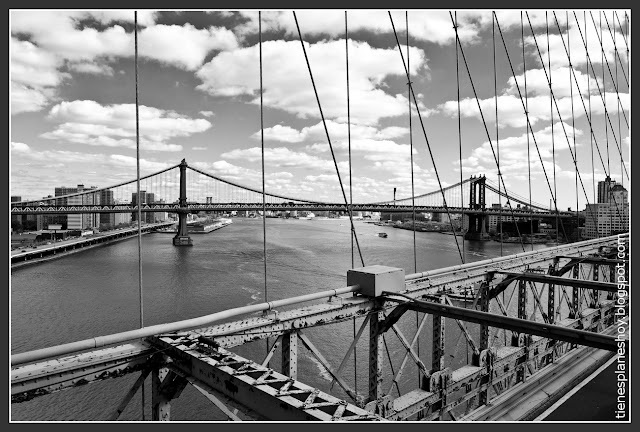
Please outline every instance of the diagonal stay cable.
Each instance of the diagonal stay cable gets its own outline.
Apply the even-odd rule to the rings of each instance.
[[[531,131],[531,135],[538,154],[549,189],[555,205],[555,196],[553,193],[542,159],[532,126],[529,117],[529,113],[525,104],[523,96],[516,78],[516,76],[510,56],[506,46],[506,42],[496,15],[496,21],[497,25],[509,64],[523,109],[525,113],[528,127]],[[570,145],[568,136],[565,129],[565,136],[575,165],[577,170],[576,160]],[[558,113],[560,122],[563,126],[564,131],[564,123],[562,119],[556,101],[556,110]],[[546,69],[538,48],[538,52],[540,56],[543,69],[546,75]],[[533,28],[531,27],[532,35],[533,33]],[[557,213],[557,203],[555,206]],[[547,83],[549,79],[547,75]],[[552,97],[554,93],[551,91]],[[580,181],[582,184],[582,180],[580,177]],[[555,97],[552,98],[555,102]],[[587,196],[585,190],[585,197]],[[584,190],[584,184],[583,186],[583,192]],[[564,232],[564,226],[562,227]],[[588,197],[587,202],[588,204]],[[565,236],[566,238],[566,231]]]
[[[576,21],[577,27],[584,45],[586,50],[587,49],[587,45],[584,38],[582,34],[581,28],[577,22],[577,18],[574,11],[574,17],[576,17]],[[595,80],[599,93],[604,105],[604,97],[597,81]],[[589,63],[595,76],[595,70],[589,56],[587,51],[587,59]],[[618,144],[618,142],[616,139],[616,143],[618,147],[619,154],[622,156],[621,150]],[[607,114],[606,116],[609,121],[610,126],[613,128],[610,119]],[[625,165],[625,172],[628,179],[630,179]],[[592,128],[591,133],[595,141],[595,137]],[[599,153],[599,148],[596,140],[596,144]],[[561,36],[564,45],[564,39],[561,34]],[[585,23],[585,33],[586,31],[586,21]],[[589,118],[589,123],[591,127],[591,122]],[[629,127],[629,123],[627,121],[627,127]],[[567,50],[565,45],[565,47],[565,53]],[[623,109],[623,116],[624,114],[624,107]],[[624,117],[626,121],[626,114]],[[585,110],[586,113],[586,107]],[[615,139],[615,133],[614,136]],[[583,104],[584,106],[584,101]]]
[[[413,97],[414,104],[419,118],[429,153],[439,186],[443,201],[443,204],[447,213],[451,226],[452,232],[454,232],[454,237],[459,254],[462,261],[464,260],[455,231],[441,182],[433,155],[431,149],[424,124],[417,102],[414,90],[411,82],[410,73],[406,65],[393,20],[390,11],[388,11],[389,16],[394,33],[398,48],[400,54],[410,90]]]
[[[618,107],[622,106],[617,85],[616,86],[617,81],[614,77],[610,67],[609,62],[605,54],[603,41],[602,18],[602,14],[600,14],[600,34],[596,29],[596,35],[601,47],[601,60],[603,79],[603,88],[601,94],[603,101],[605,116],[609,123],[611,131],[622,158],[620,146],[616,137],[606,105],[605,73],[604,66],[606,63],[616,95],[618,103],[617,104]],[[627,124],[627,127],[630,127],[624,111],[624,106],[623,108],[623,115]],[[609,169],[608,137],[607,140],[607,147],[608,167]],[[590,11],[590,15],[595,27],[595,19]],[[605,123],[605,132],[607,132],[606,125]],[[628,80],[626,85],[629,86]],[[606,20],[606,13],[605,18]]]
[[[614,14],[618,23],[618,25],[620,29],[620,31],[623,37],[623,40],[625,43],[627,51],[629,50],[628,42],[623,31],[623,29],[619,19],[618,15],[616,11],[614,11]],[[626,11],[625,13],[625,21],[626,19]],[[628,55],[627,57],[627,62],[628,60]],[[614,26],[615,28],[615,24],[614,22]]]
[[[459,47],[471,85],[479,110],[486,135],[492,151],[493,156],[499,171],[500,172],[500,166],[487,126],[479,101],[470,71],[458,33],[458,28],[450,11],[449,13],[451,20],[455,30],[456,36],[456,41]],[[521,234],[517,222],[515,225],[523,252],[525,251],[525,249]],[[500,173],[499,178],[504,189],[504,193],[508,196],[507,188],[502,175]],[[512,219],[515,223],[516,219],[510,201],[510,200],[507,200]]]
[[[333,148],[319,98],[306,50],[295,11],[292,11],[303,51],[310,76],[316,99],[326,135],[339,181],[342,194],[348,211],[351,227],[363,268],[365,265],[364,261],[353,222],[352,211],[348,201],[346,195]]]
[[[532,126],[529,119],[529,113],[520,92],[519,86],[515,77],[515,72],[509,55],[501,28],[495,12],[492,12],[494,16],[505,50],[507,57],[518,91],[520,98],[527,120],[528,130],[530,130],[537,152],[549,190],[551,196],[554,203],[554,207],[557,215],[559,212],[556,197],[554,193],[545,167],[543,161]],[[476,100],[485,128],[488,137],[491,144],[491,142],[479,101],[466,60],[464,53],[461,48],[465,62]],[[561,219],[560,220],[560,224],[562,228],[565,238],[567,238],[565,229]],[[541,60],[544,68],[544,63],[542,59]],[[494,159],[496,159],[495,152],[494,154]],[[505,187],[505,194],[506,192],[506,185]],[[493,152],[493,146],[491,145],[492,149]]]
[[[575,156],[571,148],[568,136],[560,112],[555,95],[554,96],[554,100],[556,108],[567,142],[567,144],[576,168],[577,170],[577,164]],[[574,79],[580,96],[586,113],[586,108],[578,83],[577,78],[575,75],[575,71],[571,62],[570,57],[568,57],[569,61],[569,68],[573,73]],[[527,12],[527,16],[535,45],[539,56],[542,60],[540,48]],[[595,134],[593,133],[593,129],[591,125],[591,119],[588,120],[591,128],[591,133],[598,149],[599,154],[604,168],[604,163],[599,148],[595,139]],[[548,83],[549,83],[549,78],[543,62],[542,67],[544,72]],[[583,184],[583,189],[588,205],[589,203]],[[560,35],[564,46],[564,37],[560,34]],[[581,184],[582,180],[579,171],[578,172]],[[553,15],[556,19],[556,24],[558,24],[557,16]],[[565,51],[568,56],[568,52],[565,45]]]
[[[617,105],[618,113],[618,123],[620,123],[620,116],[619,114],[621,106],[622,108],[622,112],[626,122],[626,115],[624,112],[624,108],[622,105],[619,94],[620,94],[618,86],[617,69],[618,61],[616,61],[614,56],[615,67],[616,73],[615,79],[610,69],[609,63],[604,54],[603,38],[602,34],[598,35],[597,31],[596,33],[598,36],[602,51],[603,58],[605,59],[609,73],[611,77],[612,83],[615,90],[618,101]],[[604,17],[611,37],[614,44],[614,51],[620,61],[620,65],[622,65],[622,61],[620,58],[618,53],[616,41],[612,33],[605,12]],[[619,152],[622,159],[622,155],[620,145],[617,139],[609,116],[607,115],[613,136]],[[627,78],[623,68],[621,68],[624,77],[629,89],[629,82]],[[620,140],[622,139],[620,132],[618,133]],[[592,21],[594,16],[591,13]],[[605,107],[605,113],[607,113],[606,106]],[[628,121],[626,126],[629,126]],[[603,82],[603,88],[604,86],[604,80]]]
[[[582,41],[586,51],[586,55],[588,63],[588,67],[590,65],[595,77],[596,73],[593,64],[588,53],[587,44],[582,34],[581,28],[577,20],[577,17],[574,11],[574,16],[576,20],[576,25],[581,36]],[[605,102],[603,92],[600,88],[599,84],[597,80],[595,80],[598,91],[604,106]],[[611,128],[613,129],[610,118],[607,112],[605,110],[605,116],[607,119]],[[624,106],[622,111],[627,127],[629,127],[629,123],[626,116],[624,112]],[[619,152],[622,156],[620,147],[614,133],[614,138]],[[617,88],[616,89],[616,93],[619,104],[622,105]],[[564,45],[564,39],[561,33],[560,35]],[[625,166],[625,171],[629,180],[628,172],[626,172],[626,167]],[[586,21],[585,23],[585,33],[586,31]],[[565,53],[567,50],[565,46]],[[608,61],[607,64],[608,67]]]
[[[603,13],[608,30],[614,44],[614,52],[618,59],[621,65],[622,65],[622,60],[617,49],[617,45],[612,31],[605,13],[604,15]],[[629,81],[623,69],[622,71],[623,75],[627,84],[628,87],[629,85]],[[615,58],[614,56],[614,60],[615,62]]]
[[[596,145],[601,162],[606,175],[609,176],[609,173],[606,167],[596,139],[593,130],[593,128],[590,117],[588,120],[590,127],[592,136]],[[570,65],[570,69],[573,73],[575,83],[582,102],[583,108],[586,114],[586,106],[583,99],[575,72],[571,64],[570,57],[569,59]],[[615,196],[612,196],[619,217],[622,218],[619,211],[617,202],[616,201]],[[567,47],[564,41],[564,37],[560,34],[564,49],[568,57]],[[541,55],[536,39],[534,34],[533,38],[537,48],[539,55]],[[569,147],[575,164],[575,157],[571,149],[570,144]],[[558,28],[559,28],[559,24],[557,18],[554,14]],[[556,108],[559,114],[559,109],[556,101]],[[543,64],[543,68],[546,76],[546,71]],[[569,143],[568,136],[567,137],[567,143]],[[532,22],[529,21],[530,27]],[[564,130],[564,123],[563,126]],[[565,133],[566,136],[566,130]],[[576,21],[577,23],[577,18]],[[532,31],[533,33],[533,28]]]

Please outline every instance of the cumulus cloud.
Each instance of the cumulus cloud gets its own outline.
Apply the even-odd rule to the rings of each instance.
[[[523,103],[518,95],[500,95],[498,99],[498,122],[501,129],[508,126],[520,128],[528,126],[524,112]],[[591,100],[591,111],[593,115],[605,114],[603,99],[606,103],[608,111],[614,108],[621,102],[623,109],[628,111],[630,102],[629,93],[618,94],[606,92],[604,96],[599,97],[592,95]],[[549,96],[540,95],[527,98],[530,124],[534,126],[542,121],[549,121],[551,117]],[[572,101],[570,97],[557,97],[556,102],[553,106],[554,119],[558,117],[557,108],[564,121],[568,121],[572,115]],[[464,98],[460,102],[461,117],[481,119],[478,103],[475,98]],[[479,100],[485,122],[489,124],[495,124],[495,98],[488,98]],[[585,115],[584,107],[588,105],[575,92],[573,100],[573,114],[577,119]],[[452,117],[458,117],[457,101],[448,101],[438,106],[441,112]]]
[[[391,76],[403,77],[405,73],[396,50],[375,48],[364,42],[350,41],[350,60],[349,64],[351,111],[351,122],[372,125],[382,118],[406,115],[408,101],[404,95],[387,93],[384,89],[385,79]],[[301,118],[321,118],[302,50],[299,42],[278,40],[263,42],[263,71],[278,71],[263,74],[263,106],[284,110]],[[215,96],[234,96],[247,95],[253,98],[252,103],[259,104],[258,45],[227,52],[222,52],[195,73],[203,82],[196,88]],[[344,41],[323,41],[313,44],[305,44],[325,118],[347,122],[346,81],[335,78],[347,76],[344,58]],[[416,74],[426,68],[425,53],[420,49],[411,47],[411,73]]]
[[[38,111],[54,101],[56,88],[73,73],[113,75],[113,69],[107,64],[116,57],[134,57],[134,37],[132,32],[127,32],[120,23],[133,21],[133,11],[73,11],[13,10],[11,14],[11,79],[16,101],[12,100],[12,113]],[[138,14],[139,22],[143,27],[139,32],[140,57],[188,70],[194,70],[201,66],[208,54],[215,50],[233,49],[237,47],[236,37],[229,29],[220,28],[197,29],[188,23],[183,26],[155,25],[155,11],[143,11]],[[96,21],[107,27],[101,29],[91,28],[91,21]]]
[[[278,141],[290,143],[295,143],[304,142],[310,140],[326,140],[326,134],[323,123],[319,122],[320,123],[297,130],[289,126],[277,125],[264,129],[264,136],[266,140]],[[360,125],[351,125],[351,137],[362,139],[391,139],[403,136],[408,133],[408,128],[395,126],[386,127],[381,129],[372,126]],[[347,139],[349,135],[349,128],[347,124],[328,120],[326,123],[330,138],[333,140],[340,140]],[[261,137],[260,130],[250,137],[259,140]]]
[[[102,105],[94,101],[88,100],[78,100],[70,102],[63,102],[53,107],[49,112],[48,119],[59,123],[55,130],[42,134],[43,138],[80,144],[98,146],[136,148],[135,135],[135,104],[126,104]],[[171,111],[144,106],[139,106],[141,148],[148,150],[167,151],[182,151],[182,146],[165,142],[178,137],[185,137],[205,131],[211,127],[211,123],[203,119],[193,119]]]
[[[452,23],[448,11],[428,10],[430,11],[410,11],[408,16],[410,32],[410,38],[442,44],[451,43],[455,38],[455,34],[452,29]],[[332,37],[340,37],[344,35],[345,27],[344,23],[345,17],[343,11],[317,10],[301,10],[296,13],[303,36],[310,35],[326,35]],[[348,26],[350,34],[360,31],[369,31],[387,36],[393,41],[393,29],[387,11],[365,10],[348,11]],[[279,32],[283,31],[289,36],[298,35],[292,12],[288,11],[268,11],[262,13],[262,26],[263,32]],[[469,41],[476,39],[479,28],[474,22],[471,16],[469,20],[465,17],[458,21],[460,25],[459,33],[462,40]],[[239,12],[247,21],[236,29],[242,35],[258,33],[258,12]],[[397,32],[401,34],[405,32],[405,12],[392,12],[393,21]]]

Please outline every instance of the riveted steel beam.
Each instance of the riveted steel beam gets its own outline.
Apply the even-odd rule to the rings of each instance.
[[[197,380],[202,382],[267,419],[296,421],[359,420],[383,421],[383,418],[305,384],[221,348],[215,348],[188,338],[163,336],[159,338],[152,337],[147,339],[151,344],[160,349],[172,360],[171,365]]]

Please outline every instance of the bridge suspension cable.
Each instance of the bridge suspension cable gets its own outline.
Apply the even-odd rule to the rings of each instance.
[[[522,62],[524,82],[524,88],[525,106],[524,110],[525,118],[527,118],[529,114],[529,94],[527,91],[527,63],[524,48],[524,29],[522,11],[520,11],[520,29],[522,40],[521,39],[522,47]],[[527,126],[527,174],[529,189],[529,209],[533,210],[533,201],[531,191],[531,144],[529,140],[529,129]],[[529,217],[529,232],[533,234],[533,217]],[[533,235],[530,235],[529,238],[531,245],[531,249],[533,252]],[[509,55],[507,52],[507,58]]]
[[[499,214],[500,242],[500,256],[503,256],[503,227],[501,191],[501,186],[502,174],[500,168],[500,159],[499,136],[498,100],[497,97],[497,81],[496,58],[495,33],[495,23],[494,14],[492,14],[492,36],[493,58],[494,91],[495,118],[496,140],[497,164],[498,186]]]
[[[465,66],[478,107],[486,134],[492,151],[493,156],[500,173],[500,167],[493,144],[484,117],[479,101],[478,97],[464,52],[459,36],[457,27],[454,20],[453,15],[449,12],[450,17],[455,29],[456,39],[456,43],[458,44]],[[524,246],[519,228],[516,222],[515,225],[523,252],[525,251]],[[499,174],[499,179],[503,185],[506,195],[507,191],[503,177]],[[512,220],[516,221],[510,202],[508,203],[511,214]]]
[[[142,256],[141,252],[142,246],[141,242],[142,234],[142,224],[141,213],[142,201],[140,191],[140,156],[139,133],[139,100],[138,77],[138,38],[137,15],[137,11],[134,11],[134,24],[135,46],[135,89],[136,135],[136,155],[137,177],[137,203],[138,234],[137,238],[138,250],[138,276],[139,288],[140,328],[144,328],[143,309],[143,295],[142,272]],[[141,396],[142,402],[141,406],[142,412],[142,420],[145,421],[145,404],[144,385],[142,385],[141,392]]]
[[[575,71],[572,66],[571,60],[569,56],[569,52],[566,45],[564,41],[564,37],[562,34],[557,17],[554,11],[554,16],[558,30],[560,31],[560,35],[563,46],[568,58],[571,72],[572,72],[577,89],[580,96],[585,114],[587,113],[586,105],[584,104],[584,100],[581,93],[577,78],[575,74]],[[598,143],[593,130],[592,120],[589,115],[587,119],[589,123],[591,135],[598,151],[602,165],[606,175],[609,176],[609,172],[606,167],[603,160]],[[571,153],[575,165],[577,170],[577,163],[569,142],[569,139],[565,129],[557,102],[557,101],[554,95],[554,101],[556,108],[565,136],[567,140],[567,144]],[[527,17],[529,21],[529,25],[532,31],[534,43],[535,43],[538,54],[542,59],[541,52],[535,36],[532,25],[527,12]],[[612,196],[616,207],[616,211],[622,220],[615,197]],[[545,66],[542,63],[543,71],[549,83],[550,81],[549,77],[547,74]],[[576,17],[576,23],[582,38],[582,33]],[[587,51],[587,60],[589,57]],[[595,75],[595,70],[592,68]],[[585,47],[587,46],[585,41]],[[595,186],[594,188],[594,194],[595,192]],[[586,196],[586,190],[585,192],[585,198]],[[596,82],[597,85],[597,79]],[[599,90],[599,84],[598,87]],[[606,123],[605,126],[606,129]]]
[[[580,34],[583,44],[585,48],[587,61],[595,77],[596,72],[588,52],[587,43],[585,38],[587,29],[586,18],[585,21],[585,37],[583,37],[581,28],[577,20],[577,17],[573,11],[576,21],[576,26]],[[597,80],[595,80],[597,90],[603,102],[605,105],[605,96],[600,88],[599,84]],[[597,141],[596,137],[593,135],[593,138],[596,143],[596,147],[601,158],[602,158]],[[611,127],[611,121],[609,117],[607,112],[605,112],[605,117],[608,121]],[[591,123],[591,119],[589,117],[589,122],[591,130],[591,134],[594,135],[593,128]],[[624,108],[623,110],[623,116],[627,123],[627,127],[629,127],[629,123],[626,119],[626,114],[624,114]],[[625,172],[628,180],[629,178],[628,173],[625,166]],[[563,44],[564,46],[564,37],[560,34]],[[617,146],[621,156],[622,157],[621,149]],[[580,88],[577,82],[576,82],[576,87]],[[565,52],[567,52],[567,49],[565,45]],[[605,175],[610,175],[607,171]],[[574,80],[576,80],[575,76],[575,71],[574,74]],[[618,144],[617,139],[615,144]],[[582,100],[582,94],[581,97]],[[586,106],[585,109],[586,112]]]
[[[555,138],[554,133],[553,110],[553,101],[552,78],[550,40],[549,35],[548,14],[545,10],[546,33],[547,39],[547,52],[549,68],[549,91],[550,113],[551,136],[552,150],[553,178],[554,195],[557,197],[556,162],[555,161]],[[556,206],[556,244],[559,240],[558,220],[558,210]],[[566,232],[565,237],[566,239]]]
[[[351,208],[347,199],[346,195],[333,148],[328,130],[324,116],[314,80],[313,75],[301,32],[295,11],[292,11],[296,25],[303,52],[311,80],[322,121],[332,156],[339,182],[344,201],[348,209],[349,218],[351,227],[358,250],[361,262],[363,267],[365,266],[364,260],[362,254],[353,222],[353,218]]]
[[[460,96],[459,62],[458,44],[454,44],[456,52],[456,74],[457,96],[458,125],[459,162],[460,178],[460,203],[462,211],[461,216],[463,226],[464,223],[464,202],[463,181],[462,158],[462,152],[461,119]],[[465,247],[464,236],[463,234],[462,249],[462,263],[465,264]],[[457,11],[454,12],[455,18],[455,27],[457,27]]]
[[[265,302],[268,301],[267,276],[267,259],[266,236],[266,209],[265,186],[265,175],[264,152],[264,134],[263,111],[263,76],[262,43],[261,20],[261,10],[258,13],[259,21],[259,63],[260,85],[260,120],[261,140],[261,144],[262,192],[263,216],[262,214],[263,236],[263,252],[264,274],[264,294]],[[267,354],[269,351],[269,342],[267,337],[266,343],[267,347]]]
[[[399,51],[405,71],[414,103],[421,125],[433,167],[443,199],[443,203],[449,219],[456,244],[461,259],[462,261],[463,257],[455,231],[442,186],[435,161],[433,156],[420,111],[418,106],[413,87],[411,82],[410,73],[405,62],[404,58],[395,27],[390,11],[387,12],[389,16]]]

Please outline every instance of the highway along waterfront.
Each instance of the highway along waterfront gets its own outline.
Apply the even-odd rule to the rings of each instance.
[[[50,261],[14,269],[11,274],[11,354],[138,328],[139,322],[137,239],[133,237]],[[168,234],[149,234],[142,237],[144,324],[152,325],[196,317],[232,308],[264,301],[262,219],[234,218],[232,224],[205,235],[194,236],[193,247],[174,247]],[[276,300],[346,286],[346,274],[351,265],[351,245],[348,220],[330,219],[324,220],[268,219],[266,224],[268,300]],[[18,421],[93,420],[103,419],[116,408],[137,377],[134,373],[116,379],[106,380],[11,405],[11,418]],[[356,229],[366,265],[378,264],[404,268],[407,274],[414,272],[413,232],[356,221]],[[417,272],[461,264],[453,235],[419,231],[416,235],[417,253]],[[353,321],[349,320],[324,330],[312,327],[305,332],[332,365],[338,365],[353,338]],[[181,396],[172,402],[171,420],[207,421],[227,419],[192,386],[187,386]],[[332,380],[302,346],[299,357],[299,374],[309,384],[328,392]],[[447,352],[456,354],[446,360],[446,366],[466,364],[469,353],[455,321],[447,320]],[[496,242],[465,242],[467,263],[500,256],[500,244]],[[357,351],[357,387],[361,390],[367,387],[367,342],[361,339]],[[240,355],[262,360],[266,353],[265,341],[259,341],[232,349]],[[423,362],[430,364],[431,320],[427,319],[420,341]],[[398,366],[406,352],[396,338],[386,338],[393,365]],[[120,420],[140,420],[140,394],[128,404]],[[408,366],[399,385],[401,390],[417,387],[417,367]],[[400,327],[413,335],[416,327],[416,313],[408,313],[399,322]],[[522,252],[520,244],[504,244],[504,255]],[[150,408],[151,386],[147,379],[146,395],[147,419],[151,418]],[[270,366],[279,370],[281,360],[275,355]],[[343,375],[353,377],[353,359]],[[503,337],[503,331],[490,334],[499,342]],[[340,397],[342,391],[336,384],[331,391]],[[478,325],[469,325],[470,331],[478,333]],[[387,239],[377,235],[383,231],[387,233]],[[355,257],[356,267],[360,266],[356,250]],[[358,329],[363,319],[356,319]],[[537,250],[545,245],[533,245]]]

